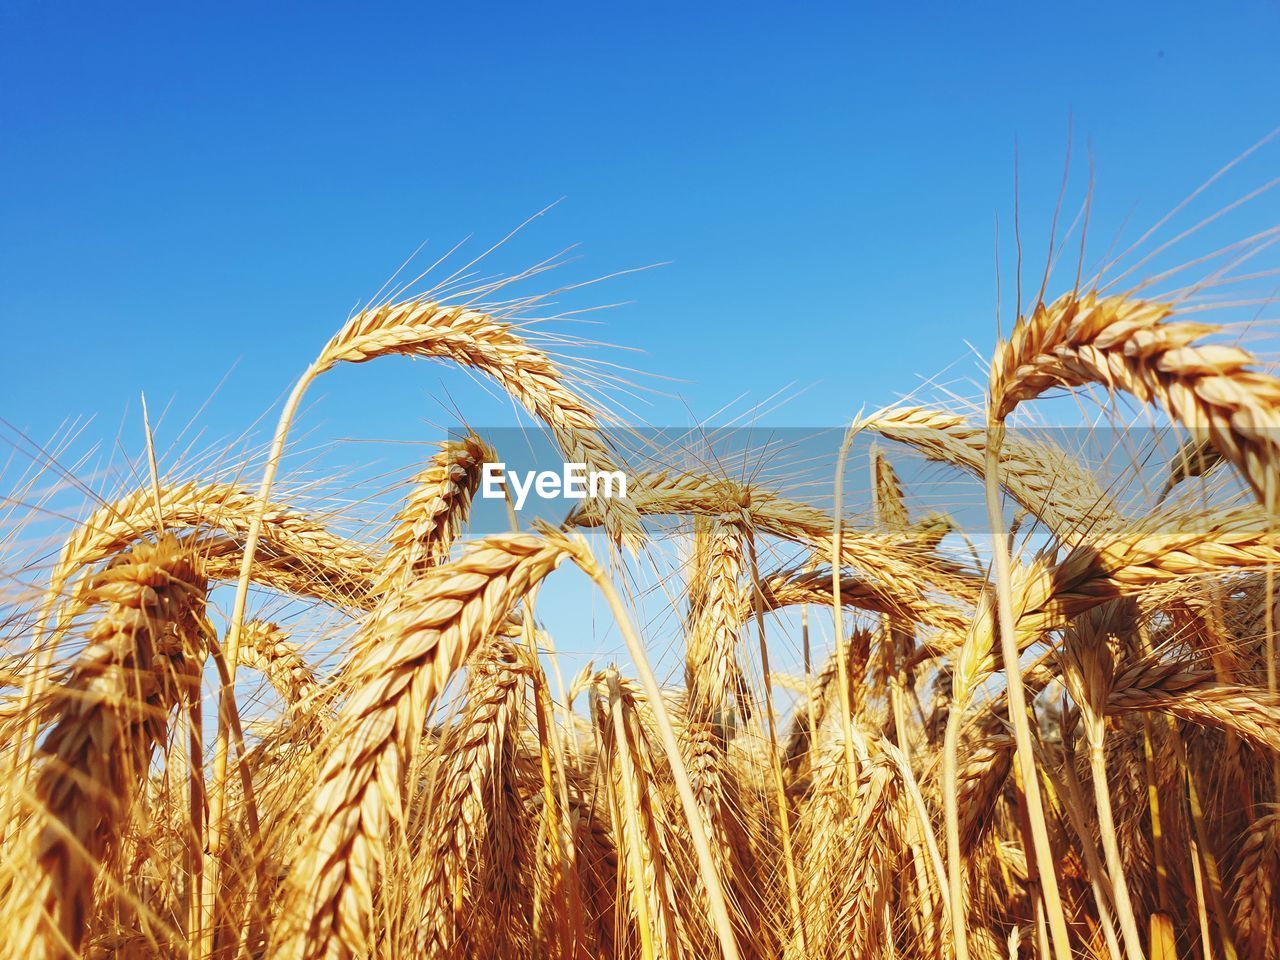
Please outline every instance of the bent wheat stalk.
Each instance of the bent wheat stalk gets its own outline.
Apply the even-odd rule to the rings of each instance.
[[[1005,533],[1000,506],[1000,476],[999,447],[1004,434],[1004,421],[990,411],[984,469],[986,506],[992,534],[992,557],[1002,663],[1005,672],[1010,715],[1015,741],[1015,757],[1020,770],[1031,842],[1028,846],[1028,868],[1032,880],[1039,880],[1056,960],[1071,960],[1071,948],[1042,798],[1019,660],[1009,546]],[[962,923],[957,929],[957,945],[964,941]]]
[[[1184,425],[1195,442],[1208,441],[1238,469],[1269,514],[1280,505],[1280,379],[1250,369],[1257,362],[1251,353],[1235,346],[1196,343],[1221,329],[1214,325],[1174,320],[1174,305],[1122,296],[1101,297],[1092,293],[1065,295],[1051,304],[1038,303],[1030,315],[1020,319],[1007,343],[997,352],[992,365],[990,394],[993,419],[1002,423],[1018,404],[1033,399],[1053,387],[1074,387],[1093,382],[1159,406]]]

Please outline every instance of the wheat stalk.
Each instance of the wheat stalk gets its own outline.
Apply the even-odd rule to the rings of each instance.
[[[1112,894],[1128,960],[1143,960],[1144,956],[1121,854],[1117,842],[1105,757],[1105,708],[1112,686],[1112,660],[1108,640],[1129,611],[1122,603],[1113,606],[1096,608],[1076,620],[1073,630],[1068,631],[1065,646],[1067,652],[1065,676],[1067,688],[1080,710],[1094,789],[1094,801]]]

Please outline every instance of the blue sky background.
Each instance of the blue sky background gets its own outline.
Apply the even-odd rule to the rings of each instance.
[[[491,261],[509,272],[576,242],[584,259],[560,272],[564,282],[663,261],[671,265],[591,289],[579,303],[633,302],[601,315],[607,326],[577,331],[645,352],[611,358],[687,383],[648,384],[683,396],[699,417],[745,393],[760,400],[793,383],[808,388],[778,415],[790,423],[841,423],[863,403],[881,403],[994,339],[994,218],[1011,230],[1014,141],[1020,142],[1024,227],[1038,265],[1073,115],[1078,172],[1091,141],[1097,169],[1096,236],[1127,217],[1153,221],[1205,177],[1280,122],[1280,4],[1238,0],[1206,8],[1202,3],[1030,5],[676,4],[327,4],[113,5],[6,2],[0,15],[0,309],[11,346],[0,354],[0,411],[40,441],[68,417],[97,413],[93,432],[111,439],[140,389],[182,423],[234,372],[201,419],[212,435],[237,435],[276,398],[339,323],[424,239],[437,252],[472,233],[476,252],[549,202],[565,200]],[[323,385],[310,427],[335,436],[414,436],[424,420],[445,418],[431,397],[448,372],[407,363],[344,371]],[[660,401],[637,412],[652,423],[681,422],[683,403]],[[1254,187],[1272,174],[1272,163],[1245,184]],[[478,391],[458,380],[459,403]]]
[[[335,329],[425,239],[428,258],[473,233],[475,253],[550,202],[564,200],[490,260],[493,271],[515,271],[576,242],[583,257],[534,290],[669,260],[670,264],[580,292],[572,306],[629,301],[598,316],[606,326],[561,328],[641,351],[607,357],[673,380],[639,379],[660,394],[635,407],[640,420],[676,424],[789,393],[774,422],[834,426],[959,361],[958,376],[978,370],[966,342],[986,355],[995,339],[995,218],[1002,220],[1005,278],[1010,276],[1014,143],[1019,144],[1027,261],[1038,271],[1073,117],[1078,202],[1090,143],[1097,169],[1094,235],[1105,239],[1125,221],[1151,223],[1212,172],[1280,123],[1280,5],[1272,0],[1138,4],[399,4],[60,4],[0,3],[0,279],[0,416],[40,443],[72,419],[92,416],[72,450],[139,450],[138,391],[166,415],[156,437],[163,451],[198,413],[207,451],[252,428]],[[397,361],[337,371],[318,384],[298,433],[322,447],[335,438],[431,440],[450,418],[449,396],[478,424],[505,417],[503,406],[454,370]],[[326,452],[337,463],[410,460],[375,445],[343,444]],[[1236,180],[1224,200],[1265,182],[1276,170],[1274,151]]]

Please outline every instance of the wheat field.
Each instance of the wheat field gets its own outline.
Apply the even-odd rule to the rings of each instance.
[[[855,417],[817,496],[668,452],[670,469],[636,469],[604,406],[523,323],[532,300],[500,298],[501,282],[379,301],[348,319],[295,383],[266,452],[207,475],[163,475],[149,445],[138,485],[86,503],[53,547],[22,535],[48,473],[37,473],[6,498],[0,752],[0,954],[26,958],[742,958],[1241,958],[1280,958],[1280,692],[1277,688],[1275,571],[1280,555],[1280,380],[1266,356],[1206,306],[1269,304],[1234,295],[1270,231],[1186,261],[1183,274],[1143,273],[1140,254],[1031,297],[987,360],[976,401],[902,402]],[[483,465],[501,455],[478,432],[439,442],[377,523],[342,501],[297,493],[281,463],[309,387],[333,368],[398,355],[459,364],[507,395],[570,461],[630,474],[628,498],[587,500],[561,521],[478,535],[469,524]],[[1048,396],[1067,396],[1102,417],[1158,425],[1178,450],[1154,465],[1116,443],[1103,470],[1053,440],[1015,428]],[[573,662],[539,609],[540,588],[578,569],[582,604],[604,612],[621,657]],[[679,556],[661,586],[677,639],[658,645],[634,587],[643,557]],[[928,473],[904,469],[909,460],[970,483],[978,520],[920,510]],[[848,493],[846,472],[867,476],[865,499]],[[949,479],[932,492],[935,505],[959,495]]]

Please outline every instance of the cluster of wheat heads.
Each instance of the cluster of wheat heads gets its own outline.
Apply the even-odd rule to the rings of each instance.
[[[1280,381],[1254,356],[1183,315],[1183,302],[1081,287],[1027,309],[992,357],[984,412],[901,405],[858,418],[854,430],[873,436],[869,510],[846,513],[838,467],[829,507],[710,468],[636,472],[628,500],[587,502],[562,525],[467,538],[468,517],[491,447],[476,435],[444,441],[418,470],[389,525],[340,523],[342,509],[307,510],[273,482],[305,389],[333,366],[397,354],[444,359],[486,376],[543,425],[569,461],[626,467],[587,393],[503,311],[432,298],[386,303],[354,316],[307,369],[288,400],[256,490],[218,479],[153,480],[93,509],[48,560],[8,568],[0,681],[1,954],[40,957],[335,958],[995,958],[1280,958],[1280,694],[1277,690],[1273,567],[1280,561]],[[1126,508],[1126,487],[1049,442],[1006,434],[1007,421],[1046,392],[1088,388],[1145,406],[1190,436],[1153,516]],[[626,663],[580,669],[567,685],[538,601],[540,584],[575,565],[626,645]],[[990,548],[961,551],[952,523],[917,516],[894,459],[912,454],[984,484]],[[682,561],[660,591],[678,620],[678,661],[660,663],[632,589],[645,556],[662,551],[646,518],[664,518]],[[785,648],[804,651],[797,669],[773,670]],[[1032,536],[1017,538],[1003,517],[1009,505]]]

